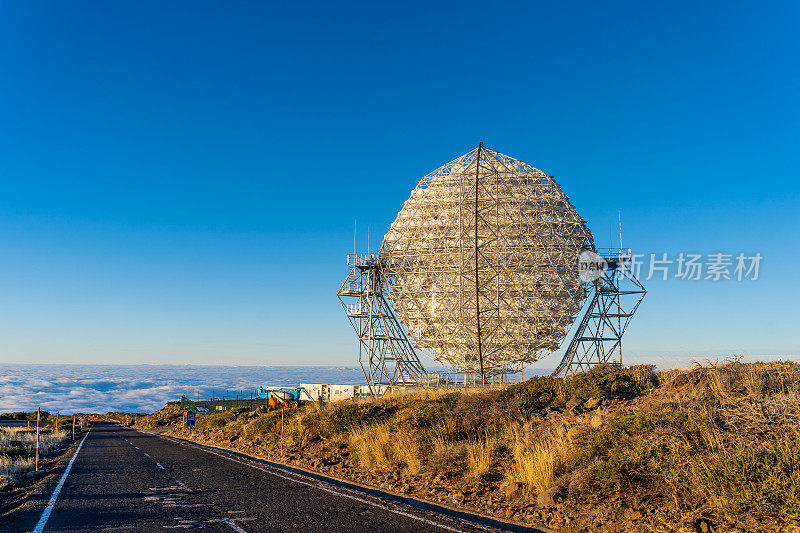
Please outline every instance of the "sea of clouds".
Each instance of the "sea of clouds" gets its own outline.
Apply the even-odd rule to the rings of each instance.
[[[75,412],[104,413],[112,411],[135,412],[153,412],[164,406],[167,401],[180,399],[182,394],[194,399],[208,399],[212,393],[219,398],[223,393],[234,395],[241,392],[249,398],[250,393],[262,385],[295,386],[302,382],[309,383],[359,384],[365,382],[360,367],[284,367],[133,365],[0,365],[0,412],[32,411],[40,406],[43,410],[68,414]]]

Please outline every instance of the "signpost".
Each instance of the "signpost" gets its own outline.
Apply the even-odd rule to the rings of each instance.
[[[41,410],[39,406],[37,409],[37,415],[36,438],[35,462],[35,470],[38,471],[39,469],[39,452],[40,430],[40,424]]]
[[[192,411],[187,411],[186,414],[186,421],[185,423],[186,427],[195,427],[196,413]]]

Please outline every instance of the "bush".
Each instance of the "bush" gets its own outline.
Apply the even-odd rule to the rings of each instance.
[[[224,411],[216,413],[206,414],[196,417],[196,426],[199,428],[219,428],[225,426],[230,421],[235,419],[236,417],[235,413],[231,411]]]
[[[327,420],[327,429],[333,434],[350,432],[354,428],[359,427],[367,423],[378,420],[382,408],[373,403],[341,403],[334,406]]]
[[[261,415],[244,428],[244,436],[246,440],[251,440],[257,436],[273,433],[280,427],[280,412],[274,412]]]
[[[593,367],[589,371],[572,375],[565,380],[565,384],[567,391],[567,396],[584,400],[592,398],[603,399],[629,399],[641,394],[642,390],[634,377],[632,371],[615,365],[601,364]]]
[[[717,509],[721,517],[728,518],[735,516],[751,516],[757,520],[778,519],[788,521],[800,521],[800,439],[794,438],[769,445],[763,449],[741,449],[731,454],[725,454],[707,464],[703,464],[695,470],[695,480]]]
[[[530,412],[548,407],[555,407],[562,406],[565,401],[564,394],[563,379],[555,377],[549,377],[535,376],[523,381],[512,385],[504,389],[500,393],[500,399],[507,400],[517,398],[521,400],[520,407],[525,411]]]

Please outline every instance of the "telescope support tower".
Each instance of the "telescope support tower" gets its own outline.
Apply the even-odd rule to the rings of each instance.
[[[646,290],[630,268],[631,256],[630,250],[610,252],[596,256],[598,260],[592,264],[588,273],[593,280],[590,286],[591,295],[588,306],[562,360],[552,375],[566,375],[589,370],[596,365],[606,363],[622,365],[622,337],[646,293]]]
[[[366,380],[372,394],[378,396],[393,388],[415,386],[424,380],[425,370],[403,328],[383,295],[383,274],[377,254],[354,254],[347,257],[348,275],[338,293],[339,299],[359,339],[359,361]]]

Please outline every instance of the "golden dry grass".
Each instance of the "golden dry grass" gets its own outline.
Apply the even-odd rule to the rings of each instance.
[[[466,444],[467,454],[468,476],[478,479],[481,479],[488,474],[494,463],[494,452],[496,445],[496,439],[487,434],[485,438],[473,440]]]
[[[538,494],[551,487],[555,478],[563,472],[569,453],[569,444],[565,438],[547,433],[540,434],[518,425],[514,425],[512,429],[513,442],[512,446],[513,462],[506,476],[514,481],[525,483],[527,492]]]
[[[33,470],[34,466],[34,459],[30,458],[11,458],[3,456],[0,456],[0,477],[5,476],[13,479],[26,472]]]
[[[372,468],[386,468],[390,466],[392,461],[391,440],[391,426],[387,423],[376,424],[364,426],[353,430],[349,436],[349,443],[359,462],[362,466]]]
[[[362,426],[351,431],[349,437],[350,448],[355,454],[360,464],[365,467],[382,469],[397,467],[409,474],[415,474],[420,471],[424,457],[413,433],[406,431],[395,431],[389,423],[383,423]]]
[[[32,453],[35,449],[36,437],[36,431],[25,428],[15,428],[0,428],[0,446],[10,446],[14,440],[21,443],[28,453]],[[47,452],[67,440],[70,434],[66,431],[52,431],[48,430],[40,432],[40,452]]]

